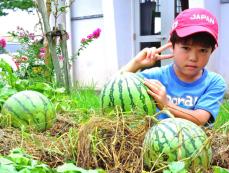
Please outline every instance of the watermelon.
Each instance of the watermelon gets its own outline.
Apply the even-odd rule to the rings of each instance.
[[[154,164],[156,167],[160,167],[160,163],[169,163],[175,161],[181,160],[189,157],[192,158],[185,161],[186,168],[192,169],[196,168],[200,168],[207,169],[210,164],[212,156],[212,152],[211,147],[208,143],[207,145],[204,144],[207,138],[205,132],[198,126],[192,122],[184,119],[178,118],[169,118],[162,120],[157,124],[151,127],[149,131],[146,133],[143,144],[143,156],[144,164],[150,169]]]
[[[109,113],[114,110],[119,109],[123,112],[136,112],[139,114],[153,114],[156,112],[156,108],[155,103],[152,98],[147,92],[147,88],[143,83],[143,79],[139,76],[137,74],[128,72],[124,72],[124,73],[119,74],[109,81],[104,87],[101,92],[100,99],[101,106],[103,113]]]
[[[52,103],[47,97],[40,93],[35,91],[27,90],[26,91],[22,91],[15,94],[8,98],[4,104],[3,103],[2,111],[1,111],[14,127],[20,128],[23,126],[27,129],[34,129],[39,131],[43,131],[51,127],[56,119],[56,115],[54,107]]]

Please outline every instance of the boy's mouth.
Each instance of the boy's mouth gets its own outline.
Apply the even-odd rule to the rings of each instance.
[[[196,69],[198,67],[194,65],[186,65],[185,67],[189,69]]]

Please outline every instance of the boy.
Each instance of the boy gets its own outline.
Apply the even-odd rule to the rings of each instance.
[[[123,71],[136,72],[143,68],[152,66],[158,60],[173,58],[173,63],[165,66],[153,68],[137,73],[145,78],[144,84],[149,88],[148,92],[155,100],[159,109],[167,108],[176,117],[183,118],[191,121],[199,125],[205,125],[214,122],[217,116],[221,102],[225,94],[226,86],[224,79],[218,74],[211,72],[204,68],[208,62],[211,54],[218,44],[218,26],[216,18],[207,10],[199,8],[192,8],[182,12],[176,17],[170,33],[170,42],[159,48],[146,48],[139,52],[127,65],[122,68]],[[163,55],[158,55],[164,50],[169,48],[172,50],[173,54]],[[162,114],[157,118],[162,119],[167,118],[167,115]]]

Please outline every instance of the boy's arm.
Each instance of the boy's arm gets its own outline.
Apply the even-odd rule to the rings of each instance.
[[[161,52],[171,47],[173,45],[170,43],[165,44],[165,45],[158,48],[153,47],[151,48],[145,48],[138,53],[128,64],[121,68],[121,71],[134,72],[136,72],[141,69],[146,67],[150,67],[155,64],[156,61],[164,59],[168,59],[173,57],[173,54],[159,55]]]
[[[137,63],[135,58],[133,59],[127,64],[120,69],[121,71],[128,72],[133,72],[134,73],[141,69],[141,68],[138,63]]]
[[[207,123],[211,116],[211,114],[207,111],[201,109],[193,110],[185,109],[178,106],[170,102],[169,101],[166,107],[175,117],[177,117],[189,120],[193,122],[198,125],[205,125]]]
[[[191,121],[197,124],[198,125],[203,125],[207,123],[211,116],[211,113],[205,110],[201,109],[191,110],[179,107],[168,100],[166,92],[166,89],[159,81],[155,80],[148,80],[146,79],[144,83],[149,89],[147,91],[154,99],[157,104],[157,106],[161,111],[163,108],[167,108],[175,117],[183,118]]]

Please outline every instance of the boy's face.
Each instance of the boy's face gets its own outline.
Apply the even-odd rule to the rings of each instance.
[[[191,82],[199,78],[202,74],[202,70],[208,62],[210,56],[212,52],[212,48],[211,47],[207,47],[197,43],[192,43],[192,41],[187,41],[189,42],[181,43],[175,43],[173,50],[174,58],[173,56],[174,62],[174,67],[176,75],[182,80],[187,82]]]

